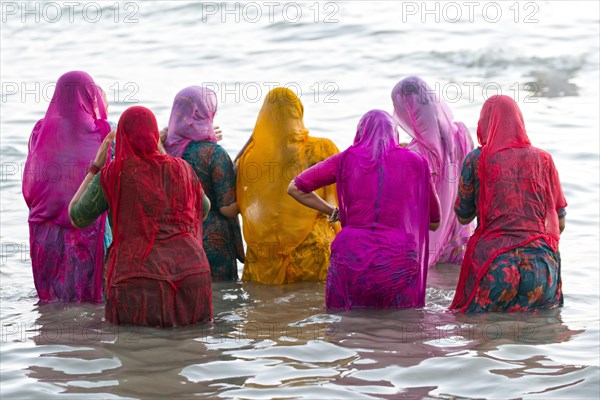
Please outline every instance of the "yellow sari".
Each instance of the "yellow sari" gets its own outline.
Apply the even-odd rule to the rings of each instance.
[[[243,220],[243,230],[247,248],[242,280],[273,284],[281,284],[302,281],[321,281],[326,278],[330,255],[330,245],[340,228],[338,223],[330,224],[325,215],[302,205],[287,194],[287,187],[293,178],[307,168],[339,152],[334,143],[327,139],[309,137],[303,122],[303,106],[300,100],[291,90],[284,88],[275,88],[267,95],[257,119],[251,141],[239,159],[236,190],[238,203]],[[331,204],[337,205],[335,184],[321,189],[315,192]]]

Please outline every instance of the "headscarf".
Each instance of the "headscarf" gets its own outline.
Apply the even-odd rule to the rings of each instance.
[[[379,164],[389,151],[395,148],[398,144],[398,132],[393,119],[387,112],[380,110],[371,110],[360,119],[353,144],[348,150],[364,159],[360,166],[366,169]]]
[[[180,91],[176,96],[174,100],[170,117],[165,148],[168,153],[176,157],[181,157],[191,141],[207,141],[218,142],[213,127],[213,120],[217,110],[217,98],[216,93],[212,90],[204,87],[196,86],[190,86]]]
[[[88,73],[80,71],[72,71],[61,76],[57,82],[55,91],[45,116],[34,127],[29,142],[29,150],[23,174],[23,195],[30,210],[29,221],[35,223],[50,222],[63,227],[72,227],[67,211],[69,203],[86,174],[86,168],[94,159],[100,145],[111,129],[106,119],[106,108],[99,88]]]
[[[126,110],[119,120],[116,138],[116,158],[101,170],[101,184],[112,213],[113,243],[108,262],[107,291],[117,281],[133,276],[144,276],[156,279],[167,279],[195,272],[192,268],[195,263],[208,265],[202,246],[202,227],[201,223],[203,191],[200,183],[191,167],[183,160],[158,153],[159,131],[155,116],[148,108],[135,106]],[[172,242],[185,236],[192,245],[184,250],[175,245],[156,248],[155,241]],[[189,263],[186,257],[198,252],[195,262]],[[178,253],[179,261],[175,257],[172,252]]]
[[[433,265],[439,262],[462,262],[462,251],[457,256],[452,254],[453,248],[465,244],[472,231],[472,226],[462,227],[454,216],[454,204],[457,194],[459,173],[464,159],[474,146],[470,134],[463,123],[454,121],[453,115],[447,104],[419,77],[409,77],[400,81],[393,89],[392,96],[395,117],[399,124],[413,139],[407,148],[420,152],[428,160],[435,188],[439,197],[442,215],[440,226],[436,231],[429,233],[430,238],[429,242],[430,250],[429,264]]]
[[[454,117],[446,102],[439,98],[436,94],[420,77],[407,77],[399,82],[392,91],[392,99],[394,107],[394,116],[402,129],[406,131],[413,139],[409,147],[417,150],[428,159],[432,173],[440,175],[441,179],[447,178],[444,174],[448,167],[448,163],[462,163],[464,157],[473,147],[473,143],[468,131],[464,124],[460,122],[454,122]]]
[[[243,219],[243,229],[248,248],[246,262],[249,262],[249,252],[273,252],[273,256],[264,257],[266,261],[260,266],[263,277],[260,281],[284,283],[285,269],[281,267],[289,261],[289,255],[305,240],[317,221],[318,212],[303,206],[286,193],[288,185],[295,176],[312,165],[336,153],[335,145],[327,146],[324,140],[309,137],[303,122],[303,106],[299,98],[288,88],[275,88],[268,93],[258,116],[252,135],[252,140],[239,159],[237,179],[237,199]]]
[[[483,143],[478,172],[480,183],[480,193],[478,207],[479,225],[469,242],[463,263],[456,293],[451,308],[464,312],[475,294],[478,283],[487,271],[490,264],[499,255],[516,248],[525,246],[534,240],[542,239],[556,252],[560,235],[557,211],[567,206],[561,187],[557,171],[549,154],[532,146],[528,137],[521,112],[513,99],[503,95],[496,95],[489,98],[483,105],[478,126],[478,138]]]

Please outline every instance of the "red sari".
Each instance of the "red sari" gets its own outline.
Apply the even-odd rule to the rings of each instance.
[[[558,175],[550,154],[532,146],[526,132],[522,115],[516,103],[508,96],[497,95],[489,98],[485,103],[482,109],[477,131],[479,142],[483,145],[479,165],[480,194],[478,206],[478,227],[469,241],[462,265],[456,293],[450,308],[462,312],[468,308],[490,266],[498,256],[518,248],[527,246],[538,240],[544,241],[554,252],[558,252],[559,228],[558,211],[567,206],[561,187]]]
[[[108,321],[118,324],[131,324],[162,327],[187,325],[212,319],[212,297],[210,269],[202,244],[202,207],[203,191],[200,183],[191,167],[183,160],[158,153],[157,146],[159,133],[155,117],[149,109],[137,106],[125,110],[119,122],[116,139],[116,158],[101,173],[101,184],[112,214],[113,242],[109,250],[107,265],[106,305],[105,314]]]

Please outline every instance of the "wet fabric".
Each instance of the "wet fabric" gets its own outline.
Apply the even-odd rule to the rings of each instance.
[[[100,178],[102,187],[112,213],[113,242],[110,248],[107,263],[107,285],[105,315],[108,321],[119,324],[130,324],[156,326],[179,326],[212,319],[212,296],[209,265],[202,247],[202,187],[193,170],[185,161],[158,152],[159,133],[155,117],[147,108],[136,106],[128,109],[123,113],[119,122],[116,138],[116,155],[114,161],[102,169]]]
[[[463,123],[454,121],[454,117],[447,103],[441,98],[419,77],[409,77],[400,81],[394,88],[392,92],[395,119],[403,129],[413,138],[407,147],[422,154],[428,160],[435,189],[441,203],[442,217],[440,228],[429,233],[429,266],[439,263],[451,263],[460,264],[464,256],[467,242],[473,231],[473,224],[463,226],[454,218],[453,208],[461,166],[465,156],[474,146],[469,131]]]
[[[487,272],[482,278],[470,303],[466,309],[466,312],[504,311],[509,312],[555,308],[563,305],[563,297],[559,254],[551,249],[542,239],[537,239],[526,246],[510,250],[498,256],[490,265]]]
[[[318,281],[326,278],[330,254],[329,247],[335,235],[336,224],[329,224],[325,215],[301,205],[287,194],[287,187],[293,178],[307,168],[339,152],[337,148],[330,140],[310,137],[303,123],[303,106],[299,98],[289,89],[276,88],[269,92],[259,113],[250,144],[238,160],[237,189],[237,198],[243,220],[243,231],[247,246],[242,280],[272,284],[280,284],[301,281]],[[316,192],[332,204],[336,205],[335,186],[327,186]]]
[[[106,107],[100,90],[88,74],[80,71],[72,71],[61,76],[57,82],[55,91],[44,118],[37,122],[30,136],[27,158],[23,174],[23,195],[29,209],[30,247],[34,281],[40,302],[62,301],[97,302],[102,301],[102,266],[104,254],[103,241],[105,217],[83,231],[71,226],[68,211],[68,205],[85,177],[87,168],[95,158],[98,148],[111,129],[106,119]]]
[[[549,154],[532,146],[526,132],[522,115],[515,101],[506,96],[492,96],[485,103],[482,109],[478,126],[478,138],[483,144],[479,161],[478,174],[480,186],[477,208],[478,226],[468,245],[462,266],[456,293],[450,308],[459,311],[466,311],[478,291],[483,277],[489,272],[498,256],[516,249],[526,247],[535,241],[543,241],[554,253],[558,253],[559,231],[559,213],[567,204],[562,191],[557,171]],[[545,303],[534,303],[529,308],[546,308]]]
[[[238,218],[226,218],[218,209],[233,204],[236,200],[235,175],[232,162],[226,151],[219,144],[208,141],[196,141],[190,143],[181,157],[191,165],[202,184],[205,193],[210,200],[211,206],[210,212],[203,222],[203,247],[208,259],[211,270],[212,280],[238,280],[237,259],[244,262],[244,251],[241,230]]]
[[[378,110],[373,110],[364,115],[358,126],[354,144],[343,152],[315,165],[293,180],[300,191],[307,193],[325,185],[336,183],[342,229],[331,245],[331,262],[326,284],[326,306],[330,309],[375,308],[403,308],[424,306],[428,263],[428,229],[430,220],[439,220],[439,204],[430,183],[430,173],[426,159],[422,155],[398,146],[395,123],[388,113]]]
[[[169,154],[180,158],[191,141],[205,141],[218,142],[213,127],[213,120],[217,110],[217,97],[215,92],[210,89],[199,86],[190,86],[180,91],[175,97],[170,116],[166,141],[165,148]]]
[[[562,305],[563,301],[559,255],[555,252],[540,238],[522,247],[500,254],[490,265],[487,273],[483,276],[480,284],[466,311],[471,312],[494,311],[522,311],[539,308],[550,308]],[[477,148],[468,154],[463,165],[455,207],[455,213],[463,218],[469,218],[477,212],[480,185],[478,177],[479,161],[481,149]],[[566,210],[562,208],[558,212],[559,219],[566,216]],[[542,291],[544,296],[539,297]]]

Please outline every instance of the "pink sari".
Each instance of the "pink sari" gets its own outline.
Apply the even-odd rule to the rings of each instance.
[[[72,227],[67,211],[69,203],[85,176],[87,166],[94,160],[98,147],[110,130],[106,117],[106,107],[100,90],[86,72],[74,71],[62,75],[57,83],[55,91],[45,117],[34,126],[29,142],[29,150],[23,176],[23,194],[30,211],[28,220],[30,229],[30,249],[34,280],[40,302],[62,301],[100,302],[102,298],[102,269],[104,253],[103,242],[105,218],[100,218],[89,227],[82,229]]]
[[[428,160],[434,185],[441,204],[442,216],[440,227],[434,232],[429,232],[429,266],[439,263],[461,264],[464,256],[467,242],[473,230],[473,224],[463,226],[458,223],[453,210],[458,188],[458,182],[463,161],[465,157],[474,147],[472,139],[465,125],[459,122],[454,122],[452,113],[447,104],[430,89],[424,81],[417,77],[409,77],[402,80],[393,88],[392,95],[394,110],[394,116],[401,128],[414,139],[409,143],[408,148],[420,153]]]
[[[298,176],[294,181],[299,190],[307,193],[325,185],[336,183],[342,229],[331,245],[331,258],[326,285],[326,307],[332,309],[371,308],[396,308],[419,307],[424,305],[428,260],[428,228],[430,220],[439,218],[438,202],[430,185],[430,174],[426,159],[421,155],[398,146],[394,120],[387,112],[374,110],[364,115],[359,124],[353,145],[343,152],[315,165]]]

